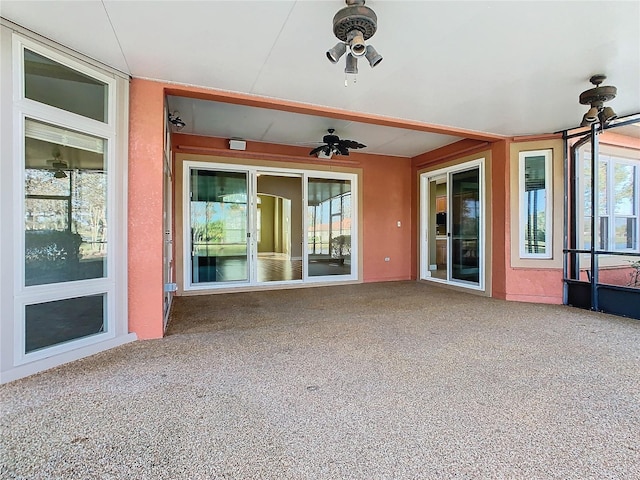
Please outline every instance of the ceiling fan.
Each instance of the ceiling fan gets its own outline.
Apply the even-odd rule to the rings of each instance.
[[[68,163],[61,158],[62,154],[58,148],[54,148],[52,154],[54,158],[50,160],[47,160],[47,163],[50,164],[52,169],[55,170],[54,174],[54,178],[66,178],[67,176],[64,170],[68,170]]]
[[[320,157],[329,158],[334,154],[337,155],[349,155],[349,149],[355,149],[364,148],[367,146],[354,140],[341,139],[336,135],[334,135],[335,129],[331,128],[328,131],[328,135],[324,135],[323,140],[324,144],[311,150],[309,154],[311,156],[315,155]]]

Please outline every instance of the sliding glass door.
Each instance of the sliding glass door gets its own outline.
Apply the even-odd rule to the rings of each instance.
[[[248,189],[246,172],[216,171],[201,169],[191,169],[190,174],[190,216],[191,284],[226,282],[245,282],[249,281],[248,260],[249,247],[248,226]]]
[[[308,253],[307,260],[308,276],[317,276],[352,275],[352,196],[351,181],[346,179],[310,178],[308,182],[307,231],[307,243]]]
[[[257,283],[263,283],[301,281],[303,277],[302,266],[303,234],[303,179],[301,174],[286,174],[279,172],[258,171],[256,175],[256,228],[255,241],[257,252],[256,258],[257,268]]]
[[[479,285],[480,281],[480,268],[479,260],[481,255],[480,248],[480,191],[479,168],[475,168],[465,171],[450,174],[451,187],[451,214],[450,218],[451,238],[451,280],[467,282]]]
[[[483,165],[482,161],[474,161],[462,165],[423,174],[421,178],[421,222],[422,226],[421,255],[421,278],[444,283],[458,284],[476,289],[484,289],[484,224]]]
[[[358,279],[355,220],[356,204],[355,198],[356,175],[332,172],[317,172],[193,162],[185,162],[183,187],[185,194],[183,212],[185,241],[184,262],[184,290],[197,290],[293,283],[349,281]]]

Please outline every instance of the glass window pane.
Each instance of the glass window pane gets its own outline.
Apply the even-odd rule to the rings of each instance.
[[[191,190],[190,214],[192,242],[192,283],[199,283],[242,281],[248,280],[248,270],[247,257],[248,253],[247,232],[248,217],[247,196],[247,173],[200,170],[191,170]]]
[[[598,237],[598,248],[601,250],[609,250],[609,217],[599,217],[598,219],[599,223],[598,232],[597,231]]]
[[[583,212],[585,216],[591,216],[591,164],[590,155],[585,154],[584,160],[582,165],[583,169],[583,174],[584,194],[583,198],[584,212]]]
[[[351,275],[351,184],[350,180],[318,179],[309,178],[308,187],[308,230],[307,234],[308,250],[308,276],[345,275]]]
[[[63,170],[53,170],[33,169],[27,168],[25,171],[25,191],[26,195],[40,195],[63,196],[69,196],[70,188],[69,182],[66,175],[62,177]]]
[[[106,295],[101,294],[55,301],[32,305],[26,305],[25,310],[25,352],[28,353],[51,346],[104,332],[106,315],[105,308]]]
[[[69,210],[70,202],[66,199],[51,199],[31,198],[27,197],[25,200],[25,229],[28,231],[65,231],[69,230]]]
[[[480,248],[479,242],[480,222],[480,194],[479,169],[475,168],[472,170],[451,174],[452,198],[451,227],[452,231],[452,247],[451,258],[452,264],[451,275],[453,279],[466,281],[478,284],[480,280],[479,270]]]
[[[604,162],[600,161],[598,168],[598,176],[597,180],[598,184],[598,198],[599,208],[598,215],[607,215],[609,212],[608,177],[608,162]]]
[[[613,172],[614,192],[614,200],[615,204],[614,209],[616,215],[636,215],[637,196],[635,190],[636,167],[632,165],[626,164],[615,163]]]
[[[635,235],[637,218],[615,218],[615,250],[636,249],[638,248],[637,239]]]
[[[25,142],[25,284],[28,286],[104,277],[106,273],[107,239],[107,179],[105,149],[106,140],[27,119]]]
[[[584,249],[591,249],[591,242],[592,238],[591,231],[591,217],[583,217],[583,230],[582,245]]]
[[[103,122],[107,122],[108,85],[29,50],[24,49],[24,89],[26,98]]]
[[[524,197],[524,203],[526,219],[525,222],[525,252],[529,254],[546,254],[547,250],[546,241],[547,210],[546,207],[546,183],[545,156],[533,156],[524,158],[524,184],[525,188]]]

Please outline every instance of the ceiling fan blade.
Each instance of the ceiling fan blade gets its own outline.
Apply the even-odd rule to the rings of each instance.
[[[349,156],[349,151],[347,147],[342,144],[340,144],[336,146],[338,150],[341,155]]]
[[[341,139],[340,144],[348,148],[356,149],[360,148],[364,148],[367,146],[359,142],[351,140],[342,140]]]
[[[317,147],[310,151],[309,155],[311,156],[316,155],[327,147],[326,145],[322,145],[318,147]]]

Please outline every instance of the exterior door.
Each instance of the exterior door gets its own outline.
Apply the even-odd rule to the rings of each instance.
[[[189,239],[191,272],[190,285],[249,282],[249,261],[250,243],[248,189],[248,173],[240,171],[224,171],[192,168],[189,172],[190,192],[189,213],[190,235]]]
[[[199,290],[253,286],[281,283],[304,283],[354,280],[358,279],[357,246],[357,175],[334,172],[319,172],[206,163],[186,161],[184,165],[184,190],[186,194],[183,211],[185,243],[184,262],[184,290]]]
[[[450,283],[477,289],[484,289],[484,213],[483,164],[480,160],[467,163],[459,166],[427,173],[421,175],[421,227],[422,233],[420,278],[443,283]]]
[[[451,192],[450,198],[451,212],[449,223],[451,243],[449,259],[451,281],[468,283],[476,285],[480,285],[480,268],[481,246],[480,229],[481,213],[480,190],[480,174],[478,166],[468,170],[450,174]]]
[[[302,267],[303,233],[303,179],[301,174],[284,174],[284,172],[260,171],[256,173],[255,229],[254,242],[256,253],[251,257],[255,259],[256,275],[256,282],[262,283],[302,281],[303,275]]]
[[[308,177],[307,182],[307,277],[314,277],[332,279],[340,276],[347,277],[354,277],[357,273],[355,262],[356,256],[352,255],[357,245],[353,220],[354,207],[355,201],[353,180],[349,178],[320,178]]]

